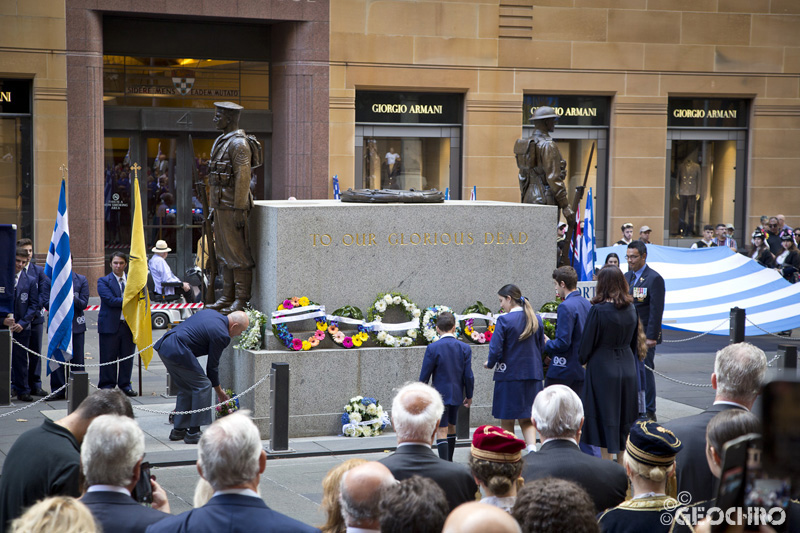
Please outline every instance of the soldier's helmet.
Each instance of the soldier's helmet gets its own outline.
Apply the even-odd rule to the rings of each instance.
[[[536,109],[531,117],[531,121],[541,120],[551,118],[560,118],[556,112],[553,107],[547,106],[541,106]]]

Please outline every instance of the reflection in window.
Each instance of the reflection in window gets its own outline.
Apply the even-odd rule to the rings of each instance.
[[[592,158],[592,162],[587,181],[583,199],[580,206],[581,220],[581,226],[583,222],[583,213],[586,203],[586,196],[591,188],[596,198],[598,191],[596,186],[597,176],[597,162],[598,154],[596,140],[586,139],[571,139],[567,140],[557,140],[556,143],[564,159],[567,163],[566,168],[567,174],[565,182],[569,197],[570,205],[572,205],[575,188],[584,184],[585,175],[592,144],[596,144]]]
[[[449,186],[450,176],[450,138],[424,138],[404,137],[402,138],[377,138],[365,139],[363,181],[364,187],[370,188],[409,189],[413,188],[419,190],[435,188],[443,192]]]
[[[19,237],[32,237],[32,203],[30,165],[30,118],[24,117],[0,118],[0,224],[17,224]]]
[[[670,201],[669,230],[671,237],[691,237],[702,236],[702,227],[707,224],[732,223],[734,218],[734,202],[736,169],[736,141],[709,141],[673,140],[672,145],[668,190]]]
[[[132,182],[130,148],[130,139],[106,137],[104,153],[104,219],[106,256],[117,249],[127,253],[130,246],[131,224],[131,200]]]

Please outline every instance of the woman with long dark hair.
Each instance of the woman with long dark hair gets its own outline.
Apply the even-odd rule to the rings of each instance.
[[[592,307],[587,318],[579,351],[580,362],[587,366],[582,398],[585,414],[582,442],[602,448],[603,457],[607,458],[622,451],[631,427],[639,413],[637,361],[635,354],[646,354],[646,349],[641,350],[638,332],[638,316],[622,272],[617,267],[605,266],[599,273]]]
[[[782,235],[781,242],[784,251],[775,258],[776,266],[783,276],[785,278],[794,284],[798,278],[797,273],[800,272],[800,254],[794,240],[792,234],[787,232]]]
[[[498,291],[499,302],[505,313],[498,316],[490,343],[488,361],[483,365],[487,368],[494,369],[494,389],[492,415],[501,421],[501,429],[514,433],[515,420],[518,420],[528,448],[533,449],[535,445],[536,433],[531,421],[531,409],[536,394],[543,389],[543,380],[542,353],[544,345],[544,330],[542,320],[534,311],[528,299],[523,297],[519,288],[509,283]]]
[[[774,268],[775,264],[775,259],[769,248],[765,243],[766,237],[758,228],[753,235],[753,247],[750,253],[750,257],[766,268]]]

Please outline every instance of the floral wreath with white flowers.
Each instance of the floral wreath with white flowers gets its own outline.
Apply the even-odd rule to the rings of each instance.
[[[490,342],[495,329],[495,325],[493,321],[485,319],[486,325],[486,330],[482,332],[475,330],[475,318],[468,318],[464,320],[464,337],[471,342],[478,344],[484,344]],[[462,315],[479,314],[488,316],[492,316],[491,312],[482,302],[478,301],[476,303],[468,307],[463,311]]]
[[[267,323],[267,317],[258,310],[247,307],[244,310],[249,319],[249,326],[242,334],[238,343],[233,347],[238,349],[255,350],[261,349],[262,343],[262,327]]]
[[[289,332],[287,324],[283,323],[273,324],[273,332],[283,343],[288,348],[295,351],[306,351],[317,346],[325,337],[325,333],[328,328],[327,320],[323,312],[322,316],[315,317],[316,325],[316,331],[306,340],[296,338]],[[288,311],[293,309],[316,305],[306,297],[293,297],[284,300],[277,308],[277,311]],[[282,315],[276,315],[279,319]]]
[[[421,333],[423,338],[428,344],[439,340],[440,336],[436,329],[436,324],[441,313],[447,312],[456,315],[450,307],[442,305],[434,305],[426,309],[422,316],[422,322],[420,328]],[[457,321],[456,326],[455,337],[457,338],[461,333],[460,325]]]
[[[419,308],[404,295],[398,292],[380,293],[368,311],[368,317],[371,323],[381,323],[388,308],[399,307],[403,309],[410,322],[418,320],[421,314]],[[418,323],[411,326],[405,331],[406,335],[402,336],[393,335],[390,330],[382,330],[380,324],[372,324],[377,332],[375,341],[382,346],[395,347],[411,346],[417,337],[418,333]]]
[[[369,340],[369,334],[373,328],[363,323],[363,313],[358,307],[348,305],[334,311],[329,317],[329,323],[327,329],[334,343],[349,349],[354,347],[358,348],[365,342]],[[348,335],[339,329],[339,318],[347,318],[362,321],[358,326],[358,331],[352,335]]]
[[[357,396],[350,399],[347,405],[344,406],[344,412],[341,417],[342,429],[343,435],[350,437],[367,437],[380,435],[385,427],[389,424],[389,418],[375,398]]]

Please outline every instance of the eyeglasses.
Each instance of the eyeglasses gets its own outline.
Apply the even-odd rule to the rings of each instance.
[[[641,255],[626,255],[626,259],[629,260],[635,260],[641,257]]]

